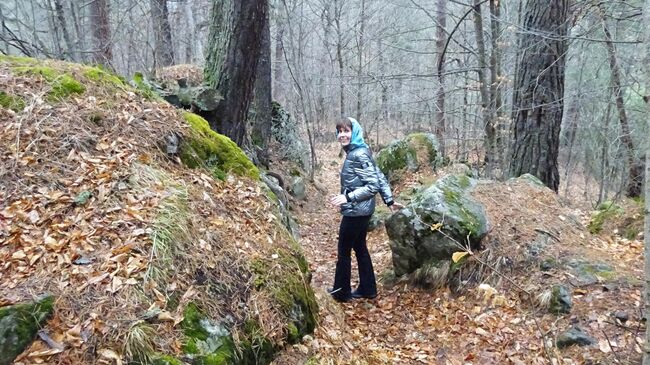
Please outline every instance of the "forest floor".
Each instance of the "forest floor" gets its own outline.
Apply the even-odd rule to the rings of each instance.
[[[611,232],[607,235],[592,236],[586,228],[590,212],[582,210],[549,190],[494,182],[477,185],[473,194],[486,207],[492,230],[484,241],[488,249],[475,257],[493,268],[474,262],[480,283],[492,284],[487,291],[479,289],[476,281],[453,290],[446,288],[434,290],[415,288],[406,281],[388,282],[393,262],[384,226],[368,233],[368,245],[378,279],[379,296],[371,300],[363,299],[345,303],[334,302],[325,291],[332,285],[336,260],[339,213],[326,203],[328,195],[337,193],[339,187],[338,174],[342,161],[334,144],[319,154],[323,168],[317,173],[316,182],[328,191],[310,190],[307,200],[295,213],[301,228],[301,241],[313,274],[312,284],[320,305],[320,323],[315,333],[283,353],[273,364],[446,364],[632,364],[639,363],[644,326],[641,320],[643,249],[643,240],[627,240]],[[615,273],[596,274],[594,281],[585,282],[561,263],[542,273],[538,261],[531,260],[526,253],[532,243],[545,236],[542,258],[558,263],[579,260],[610,265]],[[570,314],[552,315],[543,304],[545,295],[553,284],[564,284],[572,290],[573,309]],[[579,326],[594,339],[594,345],[561,349],[555,347],[556,336],[573,326]],[[421,176],[412,176],[395,188],[395,195],[418,181],[431,179]],[[623,322],[613,316],[616,311],[630,318]],[[353,289],[356,283],[356,263],[353,258]]]

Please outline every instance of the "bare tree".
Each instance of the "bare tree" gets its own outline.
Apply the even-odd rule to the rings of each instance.
[[[150,0],[151,17],[153,26],[153,30],[155,42],[154,43],[155,67],[162,67],[169,66],[174,64],[174,55],[172,43],[172,36],[168,16],[167,0]]]
[[[110,14],[109,9],[108,0],[95,0],[89,3],[91,22],[91,27],[93,38],[93,45],[94,47],[92,61],[96,63],[110,67],[113,60],[112,44],[111,37],[111,28],[109,18]]]

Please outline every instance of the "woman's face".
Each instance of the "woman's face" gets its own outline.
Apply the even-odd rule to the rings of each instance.
[[[344,126],[339,130],[337,138],[342,147],[346,147],[345,146],[349,145],[351,137],[352,132],[350,127]]]

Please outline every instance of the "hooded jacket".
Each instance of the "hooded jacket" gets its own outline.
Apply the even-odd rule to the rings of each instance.
[[[341,190],[341,194],[345,195],[348,201],[341,206],[341,213],[345,216],[369,216],[373,214],[375,207],[375,194],[379,192],[384,202],[389,206],[393,204],[393,199],[390,187],[383,173],[377,168],[369,149],[363,138],[363,132],[359,123],[353,118],[349,118],[352,124],[352,130],[350,144],[344,147],[346,153],[346,157],[340,174]]]

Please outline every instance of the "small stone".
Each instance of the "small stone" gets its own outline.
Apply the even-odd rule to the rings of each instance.
[[[614,312],[614,317],[620,321],[622,323],[624,323],[628,321],[629,317],[628,313],[625,311],[619,311],[621,310]]]
[[[596,340],[584,332],[579,326],[574,326],[557,337],[556,346],[561,349],[574,345],[584,346],[596,344]]]
[[[553,313],[570,313],[572,306],[572,295],[570,290],[566,287],[562,285],[556,285],[551,289],[552,293],[549,310]]]
[[[88,191],[83,191],[74,199],[74,203],[79,206],[81,205],[85,205],[92,195],[92,193]]]

